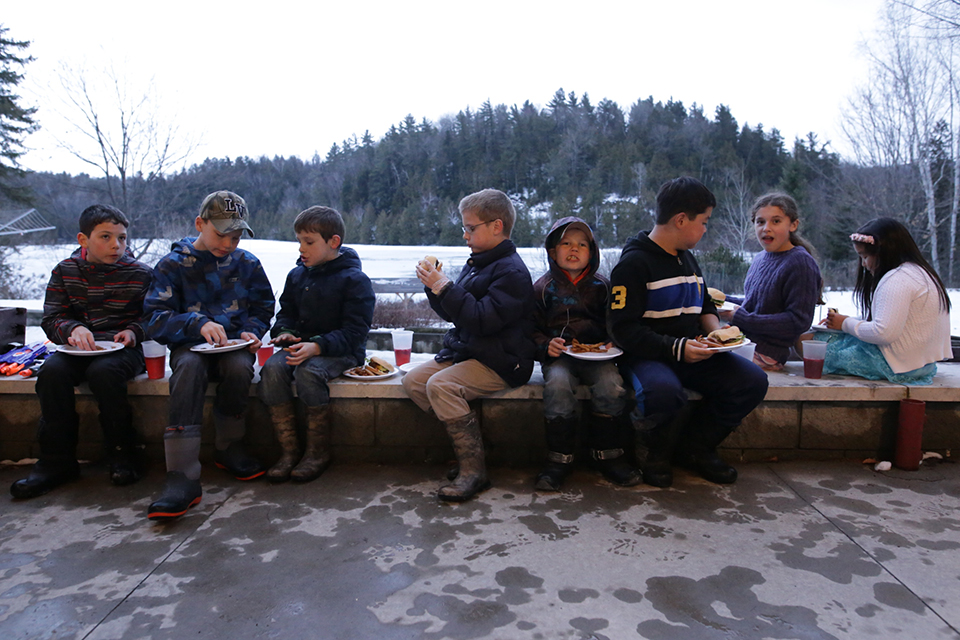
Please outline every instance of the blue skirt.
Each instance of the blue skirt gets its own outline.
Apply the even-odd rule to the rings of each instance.
[[[816,339],[823,341],[825,337],[828,344],[825,359],[823,373],[855,376],[873,380],[887,380],[895,383],[915,385],[930,385],[937,370],[936,363],[931,363],[914,370],[898,374],[893,372],[878,346],[861,340],[851,334],[817,334]]]

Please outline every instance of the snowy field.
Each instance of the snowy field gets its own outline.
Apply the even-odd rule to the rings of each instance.
[[[375,282],[408,281],[415,279],[414,269],[418,260],[429,254],[439,258],[447,273],[456,274],[469,256],[468,247],[350,245],[361,257],[364,272]],[[241,241],[241,247],[255,254],[261,261],[278,296],[283,287],[288,271],[293,268],[298,257],[297,242],[252,239]],[[45,284],[52,266],[72,253],[76,245],[22,247],[17,262],[24,276],[40,276]],[[546,254],[542,248],[520,248],[519,253],[535,279],[547,270]],[[856,311],[850,291],[829,291],[824,293],[828,306],[834,307],[846,315],[855,315]],[[950,290],[952,304],[951,321],[952,335],[960,335],[960,290]],[[42,311],[42,297],[31,300],[0,300],[0,306],[8,307],[13,306]],[[616,255],[616,249],[605,250]]]

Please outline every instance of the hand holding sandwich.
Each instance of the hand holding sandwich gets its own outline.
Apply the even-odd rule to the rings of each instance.
[[[441,271],[441,265],[434,256],[426,256],[423,260],[419,261],[416,267],[416,272],[418,279],[436,295],[439,295],[442,291],[450,282],[449,278]]]

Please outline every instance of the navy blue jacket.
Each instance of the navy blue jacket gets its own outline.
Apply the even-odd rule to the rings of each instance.
[[[505,240],[489,251],[471,255],[454,284],[446,287],[439,297],[426,289],[431,306],[442,318],[456,325],[444,336],[443,347],[436,357],[439,362],[449,361],[458,362],[475,359],[495,371],[509,385],[514,387],[526,384],[532,372],[536,348],[532,337],[533,329],[534,294],[530,275],[511,240]]]
[[[285,332],[318,343],[322,356],[354,356],[357,365],[363,364],[365,356],[365,343],[373,318],[375,296],[368,276],[362,272],[360,258],[353,249],[342,246],[338,257],[320,266],[308,268],[298,259],[296,267],[289,272],[280,299],[280,309],[270,334],[274,337]]]

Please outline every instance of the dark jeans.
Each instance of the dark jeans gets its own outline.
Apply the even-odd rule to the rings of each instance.
[[[99,417],[105,444],[108,448],[134,445],[138,438],[132,424],[132,411],[127,394],[127,382],[144,370],[144,359],[141,348],[137,346],[95,356],[74,356],[59,352],[49,356],[41,367],[35,387],[40,402],[42,415],[38,432],[38,439],[42,455],[75,457],[78,438],[79,418],[75,408],[75,387],[86,380],[99,406]]]
[[[222,416],[238,416],[244,413],[249,401],[250,385],[254,374],[253,367],[256,355],[244,349],[217,354],[205,354],[190,351],[191,346],[182,346],[172,352],[170,358],[172,372],[169,385],[169,426],[189,426],[202,424],[205,393],[210,380],[218,382],[214,407]]]
[[[294,398],[291,385],[295,380],[297,395],[304,404],[311,407],[321,406],[329,403],[329,392],[328,381],[338,376],[344,371],[357,365],[354,356],[314,356],[295,366],[286,363],[287,352],[279,351],[270,357],[261,370],[261,380],[258,386],[258,396],[268,406],[273,406],[287,402],[291,402]]]
[[[667,424],[689,400],[684,388],[696,391],[703,396],[701,409],[688,426],[684,440],[692,448],[709,449],[715,447],[762,401],[767,391],[768,381],[765,372],[753,363],[730,352],[716,354],[704,361],[693,363],[666,363],[659,361],[634,360],[624,367],[624,373],[630,377],[635,390],[638,413],[655,420],[658,426]]]

